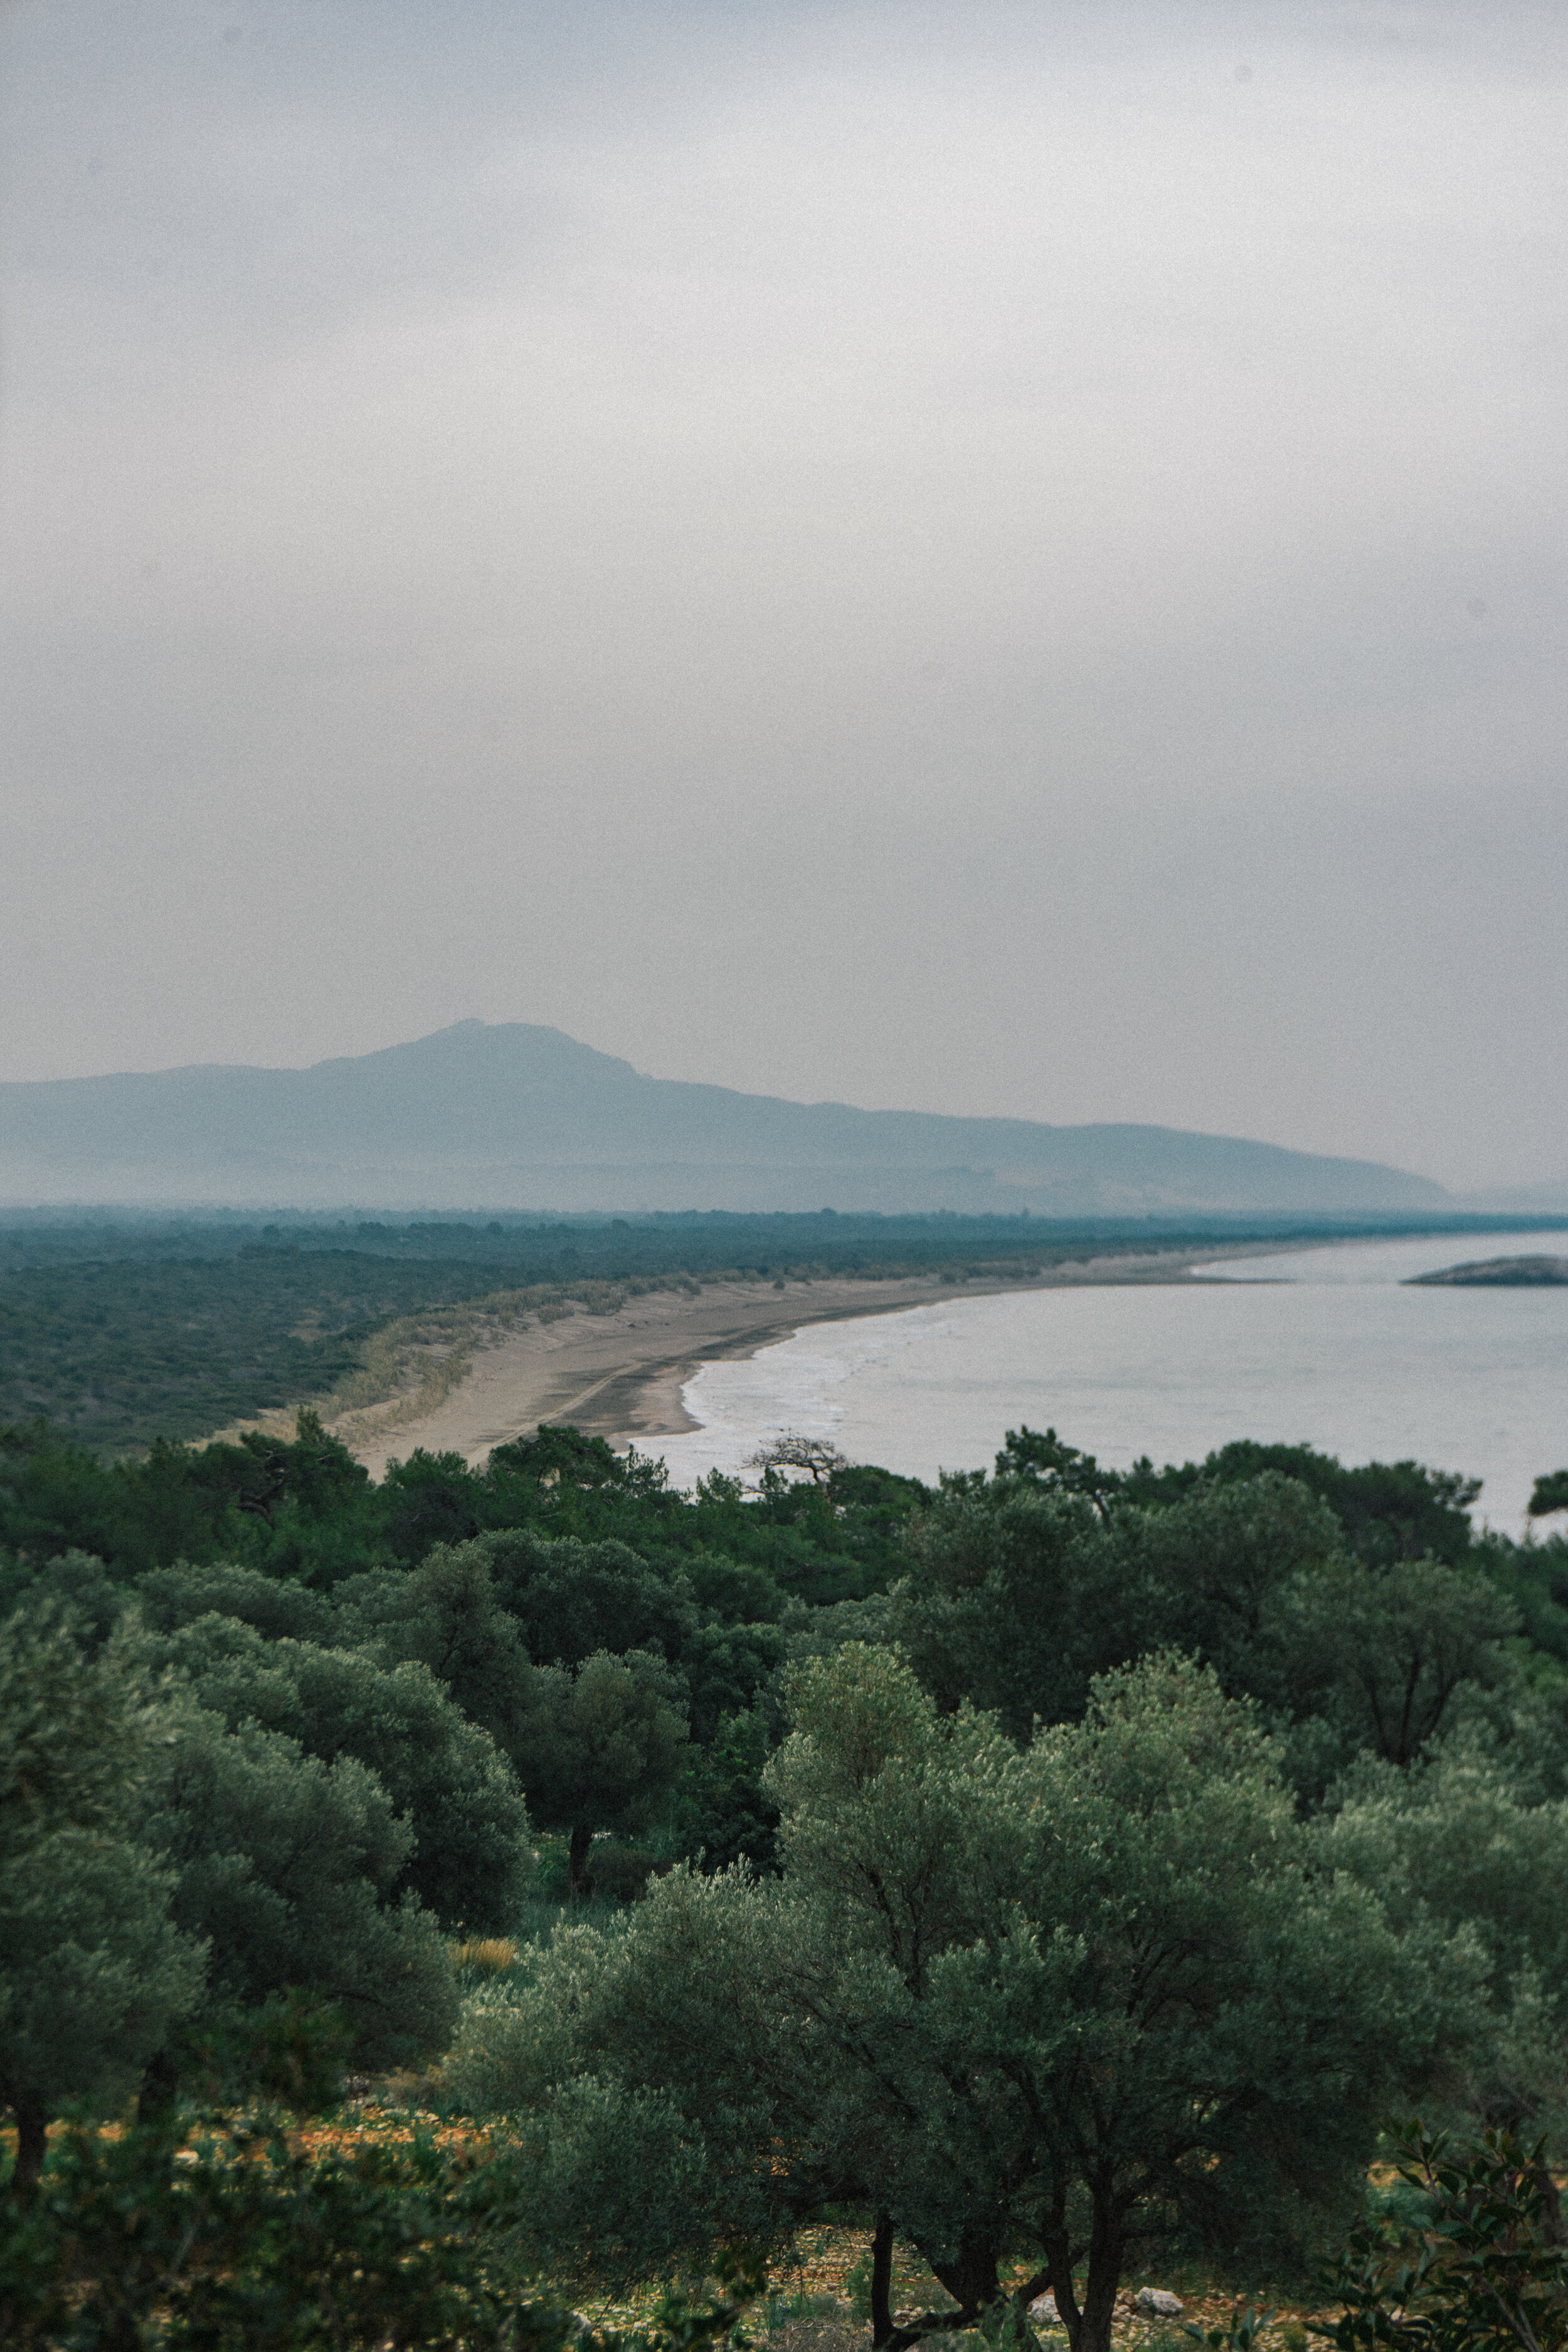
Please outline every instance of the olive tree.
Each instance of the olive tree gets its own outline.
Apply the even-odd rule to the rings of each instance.
[[[1106,2352],[1118,2281],[1141,2252],[1198,2244],[1227,2261],[1303,2262],[1315,2229],[1354,2201],[1382,2105],[1455,2029],[1472,1979],[1441,1935],[1442,1979],[1420,1937],[1396,1937],[1369,1889],[1321,1873],[1268,1738],[1207,1672],[1166,1656],[1099,1680],[1085,1721],[1040,1732],[1022,1749],[992,1719],[963,1706],[943,1717],[898,1656],[850,1643],[796,1676],[794,1730],[769,1769],[782,1813],[783,1881],[672,1874],[612,1940],[569,1938],[547,1958],[508,2023],[491,2009],[486,2027],[492,2099],[546,2111],[574,2075],[667,2098],[726,2187],[710,2226],[765,2235],[847,2198],[879,2216],[872,2299],[879,2342],[906,2341],[997,2315],[1005,2264],[1027,2264],[1016,2302],[1052,2288],[1076,2352]],[[888,2303],[893,2231],[918,2245],[953,2307],[896,2329]]]
[[[288,1637],[272,1640],[234,1619],[212,1613],[146,1644],[146,1656],[186,1677],[196,1698],[235,1731],[250,1723],[280,1733],[328,1764],[351,1758],[370,1768],[408,1831],[397,1877],[445,1924],[497,1932],[510,1926],[531,1868],[528,1811],[511,1769],[483,1727],[468,1720],[425,1664],[411,1660],[386,1666],[360,1653]]]
[[[1427,1558],[1367,1561],[1351,1555],[1333,1511],[1301,1481],[1268,1467],[1245,1479],[1197,1486],[1156,1508],[1016,1476],[956,1479],[910,1531],[911,1567],[888,1597],[889,1627],[938,1701],[994,1706],[1016,1738],[1027,1738],[1032,1721],[1062,1722],[1082,1715],[1093,1676],[1170,1645],[1213,1666],[1227,1694],[1256,1698],[1276,1723],[1289,1727],[1292,1777],[1314,1797],[1364,1748],[1405,1766],[1450,1723],[1457,1703],[1518,1680],[1506,1645],[1519,1621],[1512,1604],[1483,1571]]]
[[[531,1685],[529,1716],[517,1752],[518,1769],[536,1820],[569,1834],[569,1884],[574,1893],[580,1888],[595,1832],[613,1828],[634,1832],[654,1824],[683,1769],[689,1728],[684,1680],[659,1656],[634,1649],[620,1655],[600,1653],[586,1658],[575,1672],[561,1667],[538,1667]]]
[[[1341,1788],[1339,1806],[1321,1825],[1325,1864],[1375,1888],[1398,1932],[1429,1937],[1440,1929],[1468,1937],[1479,1955],[1489,2000],[1484,2031],[1458,2058],[1447,2099],[1482,2124],[1535,2135],[1544,2126],[1559,2138],[1568,2128],[1568,1801],[1537,1801],[1510,1767],[1510,1752],[1489,1745],[1473,1732],[1445,1742],[1413,1772],[1366,1758]]]
[[[1303,1486],[1274,1471],[1241,1483],[1195,1492],[1156,1510],[1021,1475],[954,1480],[910,1531],[911,1569],[890,1594],[892,1627],[925,1683],[946,1706],[965,1698],[997,1710],[1015,1737],[1026,1738],[1035,1718],[1055,1723],[1082,1715],[1093,1676],[1166,1644],[1205,1660],[1230,1693],[1286,1701],[1293,1685],[1284,1654],[1279,1612],[1295,1585],[1342,1553],[1342,1537],[1331,1512]]]
[[[460,1557],[481,1561],[489,1568],[497,1599],[518,1624],[527,1654],[539,1664],[574,1666],[599,1652],[654,1651],[678,1660],[699,1619],[684,1578],[667,1576],[619,1540],[542,1538],[526,1528],[483,1535],[462,1548]]]
[[[1397,1766],[1409,1766],[1442,1733],[1461,1691],[1471,1696],[1508,1682],[1515,1674],[1505,1645],[1519,1622],[1514,1606],[1483,1572],[1426,1559],[1369,1569],[1346,1560],[1296,1582],[1280,1608],[1280,1633],[1303,1705],[1338,1730],[1345,1757],[1362,1748]]]
[[[249,1720],[235,1730],[187,1696],[170,1704],[157,1764],[138,1807],[137,1836],[172,1878],[171,1912],[178,1926],[206,1948],[206,1977],[194,2024],[211,2034],[244,2026],[281,1996],[296,1995],[336,2013],[345,2032],[345,2053],[367,2066],[407,2063],[445,2044],[458,2008],[452,1962],[434,1917],[411,1892],[396,1892],[414,1838],[374,1771],[350,1754],[328,1762],[287,1736]],[[148,2067],[150,2105],[172,2098],[185,2050],[177,2032],[165,2040]]]
[[[146,2060],[195,2005],[204,1976],[204,1951],[170,1916],[173,1875],[127,1832],[137,1793],[154,1760],[162,1724],[114,1652],[87,1656],[69,1619],[47,1611],[17,1613],[0,1631],[0,2100],[15,2116],[19,2139],[14,2182],[28,2190],[42,2172],[47,2119],[69,2104],[113,2105],[132,2087]]]
[[[1084,1722],[1045,1729],[1020,1753],[962,1709],[948,1727],[915,1705],[905,1670],[876,1654],[844,1653],[799,1691],[797,1728],[774,1762],[787,1876],[827,1907],[840,1959],[801,1984],[848,2066],[861,2052],[868,2093],[893,2128],[901,2116],[912,2147],[868,2167],[873,2201],[920,2244],[964,2319],[997,2302],[1002,2260],[1020,2253],[1036,2266],[1016,2294],[1025,2302],[1049,2285],[1077,2352],[1103,2352],[1123,2270],[1162,2242],[1198,2243],[1221,2259],[1301,2263],[1316,2221],[1354,2198],[1383,2100],[1434,2048],[1431,1972],[1394,1936],[1367,1890],[1321,1877],[1268,1740],[1209,1674],[1166,1656],[1098,1679]],[[875,1978],[884,1990],[875,2040],[867,2034],[865,1988]]]
[[[437,1545],[412,1570],[377,1570],[342,1582],[335,1590],[337,1643],[353,1643],[384,1666],[411,1662],[426,1666],[469,1718],[486,1730],[504,1755],[513,1755],[527,1710],[531,1665],[520,1625],[498,1596],[485,1539],[453,1547]]]
[[[414,1835],[374,1769],[346,1752],[329,1761],[252,1718],[230,1729],[222,1716],[198,1704],[190,1681],[153,1666],[146,1637],[132,1626],[88,1654],[70,1622],[47,1609],[20,1613],[0,1632],[0,2093],[19,2122],[19,2179],[37,2177],[47,2116],[68,2104],[114,2105],[142,2078],[145,2101],[166,2105],[195,2042],[243,2039],[279,2000],[334,2013],[347,2053],[368,2064],[412,2059],[445,2043],[458,2008],[451,1960],[434,1919],[402,1885]]]

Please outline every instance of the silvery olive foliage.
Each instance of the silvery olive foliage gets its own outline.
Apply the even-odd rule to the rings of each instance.
[[[1051,2287],[1077,2352],[1104,2352],[1117,2284],[1130,2262],[1163,2245],[1299,2266],[1353,2203],[1383,2107],[1468,2025],[1483,1967],[1472,1942],[1429,1923],[1401,1936],[1358,1877],[1324,1871],[1268,1737],[1208,1672],[1167,1654],[1098,1679],[1082,1722],[1040,1729],[1023,1746],[972,1706],[942,1713],[900,1654],[852,1643],[797,1670],[789,1696],[794,1725],[768,1774],[782,1813],[783,1878],[673,1874],[613,1933],[569,1930],[539,1958],[522,1989],[469,2010],[447,2068],[454,2100],[554,2121],[565,2137],[609,2127],[581,2104],[585,2080],[607,2100],[658,2095],[661,2125],[711,2188],[680,2215],[670,2254],[741,2233],[765,2240],[847,2198],[883,2215],[925,2255],[955,2305],[916,2334],[996,2312],[1004,2263],[1028,2262],[1023,2301]]]

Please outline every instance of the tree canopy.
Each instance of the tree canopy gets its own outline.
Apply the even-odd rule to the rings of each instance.
[[[133,2088],[143,2066],[196,2005],[204,1976],[205,1945],[171,1915],[176,1878],[130,1831],[138,1801],[161,1763],[165,1725],[118,1654],[86,1655],[68,1618],[47,1611],[0,1625],[0,2097],[16,2117],[18,2134],[17,2179],[26,2186],[39,2177],[47,2118],[73,2101],[107,2104]]]
[[[1370,1891],[1321,1874],[1268,1738],[1201,1668],[1163,1657],[1097,1682],[1085,1720],[1040,1731],[1022,1748],[966,1705],[944,1717],[897,1657],[851,1644],[796,1679],[794,1727],[769,1771],[782,1808],[783,1879],[671,1877],[655,1888],[620,1937],[553,1947],[509,2019],[489,2005],[456,2048],[450,2080],[473,2099],[548,2110],[574,2080],[670,2101],[722,2191],[702,2220],[710,2230],[786,2230],[833,2200],[857,2197],[917,2244],[956,2306],[889,2339],[973,2323],[1002,2303],[1002,2265],[1022,2254],[1034,2268],[1017,2300],[1052,2288],[1077,2352],[1104,2352],[1118,2282],[1134,2248],[1177,2245],[1300,2263],[1318,2233],[1352,2204],[1384,2101],[1424,2072],[1474,1992],[1461,1949],[1397,1935]]]
[[[440,2063],[441,2095],[509,2123],[532,2189],[514,2244],[564,2282],[636,2278],[849,2212],[872,2231],[871,2302],[879,2345],[966,2325],[1023,2326],[1007,2300],[1048,2286],[1080,2352],[1101,2352],[1118,2279],[1159,2260],[1303,2278],[1352,2206],[1379,2113],[1407,2099],[1458,2132],[1568,2126],[1568,2020],[1559,1890],[1568,1861],[1568,1540],[1471,1528],[1469,1481],[1413,1464],[1344,1465],[1304,1448],[1234,1444],[1194,1465],[1108,1466],[1050,1431],[1009,1431],[993,1468],[923,1486],[816,1449],[679,1494],[654,1465],[575,1431],[544,1428],[473,1465],[417,1454],[374,1486],[308,1416],[291,1441],[151,1449],[142,1463],[105,1464],[35,1430],[0,1459],[0,2093],[21,2126],[23,2181],[38,2171],[48,2118],[206,2095],[330,2099],[345,2072]],[[949,2306],[899,2321],[889,2301],[894,2238],[928,2262]],[[517,1958],[479,1984],[479,1938]]]

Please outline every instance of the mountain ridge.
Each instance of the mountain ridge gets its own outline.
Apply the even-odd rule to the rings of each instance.
[[[1337,1213],[1443,1207],[1450,1196],[1432,1181],[1377,1163],[1293,1151],[1287,1147],[1132,1121],[1075,1126],[816,1103],[639,1074],[633,1065],[547,1026],[470,1021],[361,1056],[335,1056],[298,1070],[207,1063],[156,1072],[0,1083],[0,1198],[166,1200],[613,1210],[647,1208],[1029,1209],[1043,1214],[1133,1213],[1187,1208]]]

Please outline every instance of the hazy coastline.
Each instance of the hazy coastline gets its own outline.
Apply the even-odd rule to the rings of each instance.
[[[980,1467],[1009,1427],[1057,1428],[1115,1468],[1127,1469],[1144,1451],[1167,1461],[1198,1460],[1235,1438],[1313,1448],[1348,1462],[1417,1460],[1482,1479],[1487,1523],[1514,1530],[1521,1522],[1542,1459],[1556,1450],[1565,1294],[1563,1286],[1420,1286],[1408,1278],[1442,1262],[1443,1243],[1409,1237],[1207,1259],[1173,1279],[1140,1284],[1036,1286],[986,1297],[943,1297],[889,1315],[796,1332],[743,1361],[710,1357],[683,1393],[701,1428],[663,1441],[671,1483],[685,1487],[712,1469],[739,1475],[759,1448],[786,1430],[834,1443],[850,1457],[931,1483],[941,1471]]]
[[[980,1277],[955,1283],[931,1274],[895,1279],[829,1278],[790,1284],[786,1292],[765,1280],[708,1282],[695,1297],[680,1291],[655,1292],[630,1300],[611,1315],[579,1313],[545,1323],[532,1321],[476,1352],[469,1374],[435,1411],[368,1437],[353,1450],[374,1476],[417,1448],[458,1454],[480,1463],[491,1448],[543,1421],[570,1422],[615,1444],[649,1450],[660,1438],[688,1433],[700,1427],[683,1404],[682,1390],[702,1362],[753,1354],[814,1324],[883,1314],[952,1299],[1036,1289],[1183,1283],[1217,1253],[1212,1242],[1203,1248],[1110,1253],[1049,1267],[1029,1279]],[[1226,1257],[1278,1253],[1277,1242],[1223,1246]]]

